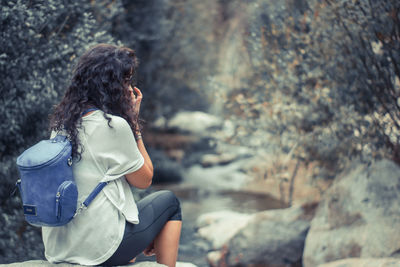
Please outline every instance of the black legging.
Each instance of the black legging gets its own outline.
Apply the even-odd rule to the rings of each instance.
[[[179,201],[171,191],[163,190],[148,195],[137,203],[139,214],[139,224],[133,224],[126,222],[125,230],[122,242],[121,243],[116,251],[107,261],[102,264],[107,266],[122,265],[128,264],[131,259],[132,259],[142,252],[148,247],[169,220],[182,220],[181,214],[181,210]]]

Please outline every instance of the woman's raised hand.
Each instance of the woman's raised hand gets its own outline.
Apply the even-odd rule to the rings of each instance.
[[[138,117],[138,114],[139,116],[141,102],[143,98],[143,96],[139,88],[135,87],[132,90],[132,87],[130,87],[131,96],[133,105],[134,106],[134,110]],[[136,92],[136,96],[135,94]]]

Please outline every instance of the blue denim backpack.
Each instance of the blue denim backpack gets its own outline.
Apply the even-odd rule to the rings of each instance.
[[[23,152],[17,159],[17,166],[20,174],[20,178],[16,184],[19,189],[22,198],[24,215],[28,223],[35,226],[61,226],[66,224],[90,204],[90,203],[105,186],[107,182],[100,183],[86,199],[83,203],[78,204],[78,192],[73,175],[72,168],[73,161],[71,155],[72,147],[70,142],[66,136],[58,135],[50,140],[43,140]]]

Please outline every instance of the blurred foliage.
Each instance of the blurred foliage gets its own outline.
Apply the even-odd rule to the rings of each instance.
[[[16,198],[8,198],[12,188],[18,176],[15,164],[16,156],[24,149],[41,139],[48,137],[48,116],[53,105],[59,100],[67,85],[67,81],[75,59],[90,46],[99,42],[113,42],[113,38],[106,32],[102,31],[102,27],[106,28],[105,24],[99,26],[90,13],[95,6],[88,2],[55,0],[34,0],[30,1],[14,0],[2,0],[0,10],[1,31],[0,46],[0,114],[2,123],[0,125],[0,156],[1,160],[0,177],[1,212],[0,221],[1,234],[0,239],[0,262],[15,261],[23,259],[43,257],[41,249],[31,250],[32,247],[42,248],[38,231],[25,231],[32,228],[26,225],[22,220],[20,205]],[[14,249],[5,251],[9,247]]]
[[[249,18],[247,50],[250,56],[253,73],[249,80],[249,87],[234,90],[226,101],[229,115],[236,124],[236,140],[242,143],[251,143],[250,139],[256,139],[255,145],[265,147],[271,142],[271,138],[276,138],[284,151],[292,151],[294,156],[307,163],[317,161],[326,173],[321,176],[332,177],[353,158],[369,159],[379,157],[389,157],[400,163],[400,13],[400,1],[381,1],[355,0],[350,1],[330,0],[323,1],[303,0],[281,2],[265,1],[258,1],[252,4],[248,11]]]
[[[139,65],[137,79],[138,87],[143,90],[144,95],[142,116],[150,121],[161,116],[169,117],[181,110],[207,110],[208,106],[207,91],[207,78],[215,65],[215,58],[216,48],[214,34],[216,26],[214,20],[208,17],[217,10],[217,1],[213,0],[198,1],[194,0],[176,0],[172,1],[164,0],[123,0],[124,13],[114,19],[112,34],[126,45],[135,49],[142,64]]]

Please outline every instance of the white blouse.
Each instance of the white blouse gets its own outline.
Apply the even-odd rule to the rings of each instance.
[[[42,227],[42,235],[45,248],[45,258],[52,263],[63,262],[77,263],[84,265],[99,265],[113,255],[122,240],[125,228],[125,221],[138,224],[138,211],[129,185],[124,176],[141,168],[144,163],[144,159],[139,150],[129,124],[122,117],[107,115],[112,118],[109,128],[108,122],[105,118],[102,111],[98,110],[82,118],[83,129],[79,131],[79,138],[83,147],[81,160],[73,163],[73,173],[78,189],[78,202],[82,203],[97,185],[101,182],[110,181],[91,203],[87,209],[83,211],[67,224],[59,227]]]

